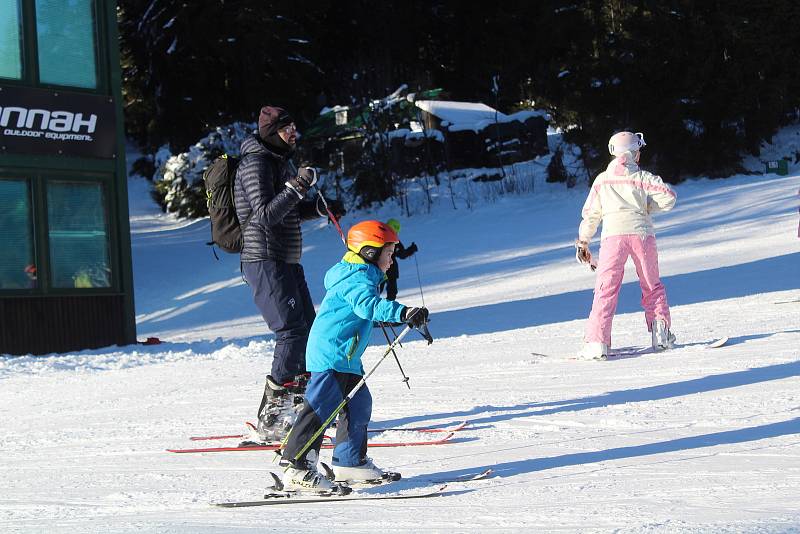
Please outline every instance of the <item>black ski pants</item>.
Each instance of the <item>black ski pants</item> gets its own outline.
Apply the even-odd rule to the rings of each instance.
[[[275,333],[276,341],[271,371],[272,378],[279,384],[290,381],[297,375],[305,372],[305,353],[309,332],[315,317],[315,312],[304,274],[303,265],[271,260],[243,263],[242,268],[246,280],[253,292],[254,301],[270,329]]]

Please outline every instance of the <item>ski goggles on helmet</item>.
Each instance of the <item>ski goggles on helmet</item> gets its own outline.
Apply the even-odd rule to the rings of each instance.
[[[628,151],[639,151],[642,147],[646,145],[643,135],[643,133],[639,132],[634,133],[626,131],[615,133],[609,140],[608,149],[610,154],[616,157]]]

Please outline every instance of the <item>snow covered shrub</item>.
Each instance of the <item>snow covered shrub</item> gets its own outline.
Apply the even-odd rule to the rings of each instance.
[[[213,160],[223,153],[238,157],[242,140],[257,127],[253,123],[236,122],[216,129],[193,146],[186,152],[172,156],[164,147],[156,154],[154,163],[157,170],[153,178],[154,184],[153,197],[165,212],[174,213],[181,217],[195,218],[207,216],[206,195],[202,175]]]

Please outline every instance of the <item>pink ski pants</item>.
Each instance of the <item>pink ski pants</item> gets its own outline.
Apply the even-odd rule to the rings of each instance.
[[[585,333],[584,342],[599,342],[611,347],[611,333],[613,317],[617,306],[619,292],[624,274],[625,263],[630,255],[633,260],[640,283],[642,295],[641,302],[644,309],[648,331],[654,319],[663,319],[669,329],[671,324],[670,315],[665,289],[659,278],[658,257],[655,236],[618,235],[605,238],[601,241],[592,308]]]

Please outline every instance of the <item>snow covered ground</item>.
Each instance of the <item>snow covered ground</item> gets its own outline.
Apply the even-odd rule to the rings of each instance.
[[[222,254],[217,262],[206,245],[208,221],[178,221],[159,213],[148,199],[146,181],[130,180],[138,338],[160,337],[162,345],[120,347],[43,357],[0,358],[0,532],[367,532],[611,532],[799,532],[800,528],[800,276],[797,230],[798,176],[753,175],[721,180],[695,180],[679,185],[677,209],[656,219],[661,265],[680,347],[666,353],[631,356],[606,362],[584,362],[568,359],[579,347],[592,296],[593,274],[574,262],[573,242],[586,189],[537,184],[536,193],[504,198],[471,210],[451,208],[444,201],[430,213],[403,220],[402,238],[419,244],[418,256],[401,262],[400,301],[419,306],[418,268],[436,342],[430,347],[416,337],[397,352],[413,387],[408,391],[393,360],[387,358],[370,381],[376,426],[448,426],[465,419],[472,422],[450,445],[371,450],[377,464],[405,474],[396,485],[365,490],[378,493],[427,488],[431,479],[495,469],[494,479],[449,486],[446,496],[423,500],[281,506],[230,510],[211,507],[211,501],[258,499],[276,468],[269,452],[175,455],[164,449],[193,446],[188,436],[238,432],[256,410],[274,344],[239,274],[238,257]],[[332,228],[319,223],[306,226],[304,262],[314,301],[322,300],[322,273],[341,256],[341,242]],[[614,325],[614,349],[649,345],[634,270],[629,264]],[[377,335],[365,358],[368,366],[382,353]],[[725,348],[707,349],[705,344],[724,335],[731,338]],[[385,207],[375,217],[399,215]],[[349,227],[361,214],[343,220]]]

